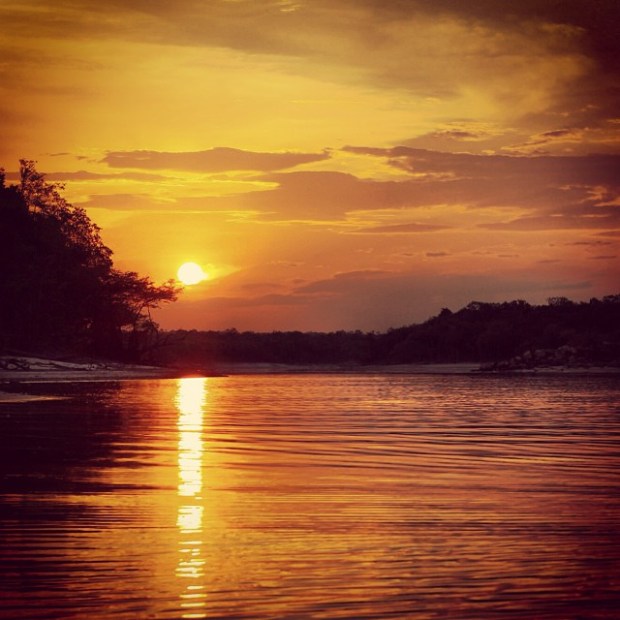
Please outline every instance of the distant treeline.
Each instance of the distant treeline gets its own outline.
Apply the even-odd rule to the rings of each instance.
[[[385,333],[340,331],[327,333],[307,332],[259,332],[177,330],[165,333],[162,347],[157,354],[157,360],[163,363],[186,366],[209,367],[219,362],[303,364],[352,364],[356,365],[455,362],[493,363],[516,358],[533,363],[543,360],[565,364],[595,363],[620,365],[620,294],[583,302],[573,302],[563,297],[549,299],[547,305],[531,305],[522,300],[500,303],[472,302],[455,313],[445,308],[436,316],[423,323],[389,330]]]
[[[69,204],[60,194],[61,185],[46,182],[44,176],[35,169],[34,161],[20,160],[20,184],[6,186],[4,171],[0,168],[0,353],[18,350],[43,353],[67,352],[125,359],[137,359],[157,339],[157,326],[151,319],[150,310],[164,302],[175,300],[177,290],[172,280],[158,287],[147,277],[114,268],[111,250],[102,243],[99,229],[88,217],[84,209]]]

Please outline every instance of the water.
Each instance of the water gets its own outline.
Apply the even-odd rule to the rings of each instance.
[[[217,378],[43,385],[38,390],[70,397],[66,400],[0,405],[0,617],[15,619],[59,618],[380,619],[613,619],[620,617],[620,382],[615,378],[382,375],[261,375]]]

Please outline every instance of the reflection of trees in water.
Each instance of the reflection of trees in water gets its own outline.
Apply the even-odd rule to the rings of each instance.
[[[48,493],[95,492],[101,488],[96,478],[96,469],[114,457],[113,442],[123,427],[123,418],[120,411],[110,404],[109,395],[120,389],[120,383],[91,384],[87,383],[60,384],[29,385],[29,391],[65,397],[68,399],[8,405],[2,405],[3,415],[0,420],[0,460],[2,475],[0,482],[0,491],[16,493]]]
[[[28,385],[29,392],[70,397],[65,400],[44,401],[4,405],[0,406],[0,512],[2,516],[0,527],[0,571],[3,575],[2,595],[7,617],[40,617],[32,610],[45,608],[47,612],[63,602],[64,593],[86,573],[103,570],[102,565],[90,566],[82,546],[87,532],[97,535],[101,530],[101,523],[109,509],[93,500],[110,489],[103,482],[97,470],[114,459],[113,441],[122,431],[123,425],[120,411],[109,404],[109,396],[120,389],[119,383],[93,384],[62,384]],[[79,598],[79,593],[73,592],[72,599]]]

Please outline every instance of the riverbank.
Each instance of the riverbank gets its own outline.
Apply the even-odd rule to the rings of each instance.
[[[114,362],[94,361],[80,362],[60,360],[29,356],[0,356],[0,383],[8,381],[13,382],[79,381],[83,380],[90,381],[141,378],[153,378],[177,375],[177,371],[171,369],[144,365],[125,364]]]
[[[164,368],[142,365],[123,364],[114,362],[93,361],[83,362],[68,361],[30,356],[0,356],[0,403],[8,403],[27,402],[56,399],[59,397],[34,395],[28,393],[27,385],[35,383],[47,383],[93,381],[116,381],[120,380],[162,378],[178,376],[178,372]]]
[[[222,363],[210,368],[172,368],[98,361],[78,362],[27,356],[0,356],[0,403],[28,402],[53,399],[58,397],[29,394],[27,385],[37,383],[120,381],[140,379],[174,378],[192,376],[207,376],[283,374],[385,374],[404,375],[408,374],[457,375],[527,374],[536,375],[620,375],[620,368],[592,366],[575,367],[561,366],[545,366],[529,368],[493,367],[482,367],[476,363],[454,363],[375,365],[339,365],[319,364],[315,365]]]

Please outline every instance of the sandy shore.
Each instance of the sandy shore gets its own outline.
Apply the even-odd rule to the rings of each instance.
[[[40,396],[28,394],[7,392],[0,391],[0,403],[19,403],[41,401],[62,400],[66,397],[52,396]]]
[[[5,381],[17,382],[78,381],[84,380],[89,381],[174,376],[175,372],[170,369],[143,365],[136,365],[102,362],[92,362],[82,363],[32,357],[18,357],[0,356],[0,382]]]
[[[91,381],[108,381],[136,379],[175,377],[179,374],[171,370],[153,367],[130,367],[121,369],[105,369],[97,368],[89,370],[39,370],[41,369],[10,371],[0,371],[0,386],[3,382],[20,383],[68,382]]]
[[[131,365],[115,363],[95,362],[81,363],[35,357],[13,356],[0,356],[0,403],[27,402],[56,399],[60,397],[31,395],[20,391],[27,391],[26,385],[34,383],[47,383],[93,381],[113,381],[135,379],[142,379],[178,376],[178,372],[163,368],[141,365]]]

